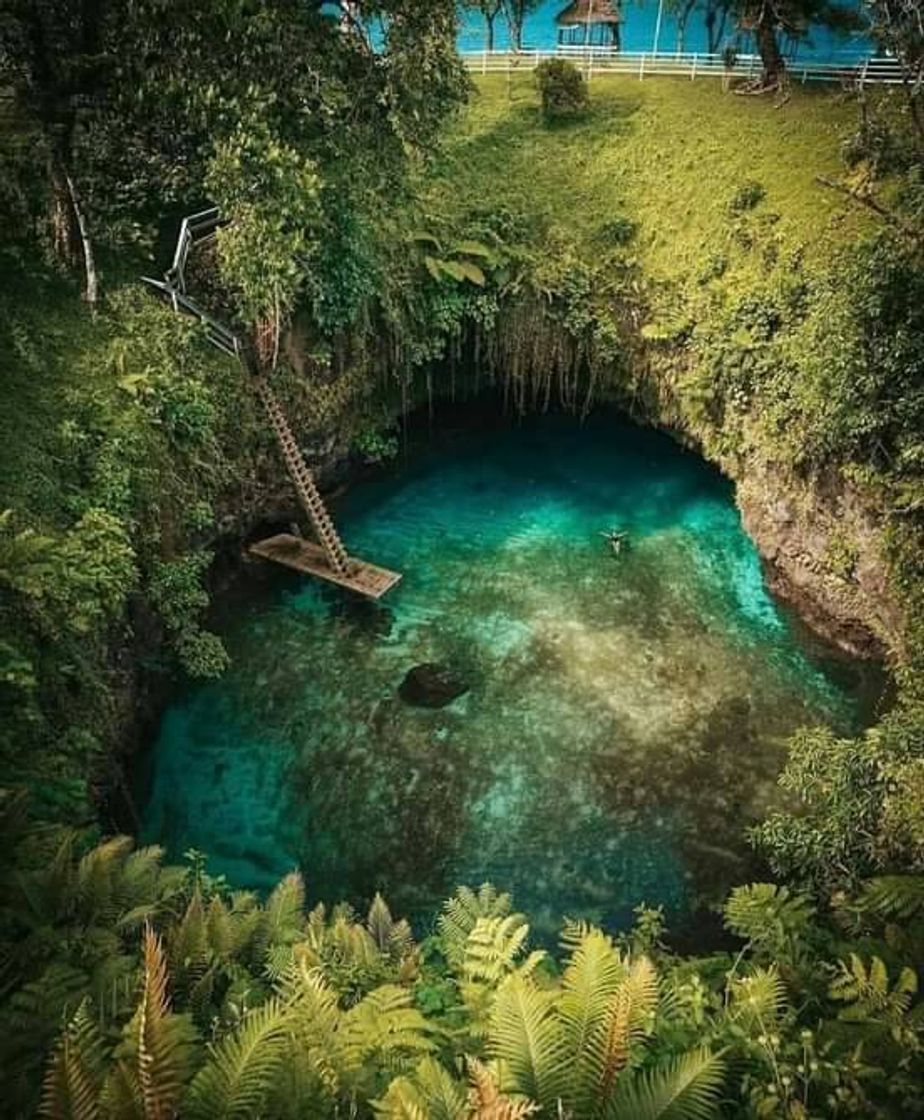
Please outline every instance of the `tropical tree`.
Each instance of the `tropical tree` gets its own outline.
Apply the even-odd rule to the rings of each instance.
[[[466,6],[472,10],[479,12],[485,20],[487,36],[487,51],[493,51],[495,47],[495,26],[497,18],[504,9],[504,0],[468,0]]]
[[[523,31],[527,16],[538,7],[540,0],[502,0],[504,15],[509,28],[510,38],[515,50],[520,51],[523,47]]]
[[[779,88],[784,78],[785,64],[779,41],[781,33],[793,38],[805,37],[813,25],[823,24],[836,28],[847,28],[857,26],[859,19],[856,9],[847,3],[840,4],[831,0],[734,0],[734,13],[739,27],[754,33],[757,49],[762,61],[762,73],[752,92],[772,91]]]

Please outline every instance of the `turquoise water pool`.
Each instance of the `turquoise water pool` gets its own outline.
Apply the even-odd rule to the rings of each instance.
[[[542,932],[552,933],[563,913],[621,925],[640,901],[664,904],[677,924],[755,869],[742,832],[772,801],[785,737],[801,724],[825,720],[847,731],[862,718],[859,676],[815,647],[766,592],[756,551],[741,528],[729,486],[716,472],[663,436],[604,415],[579,426],[565,418],[534,419],[514,428],[440,436],[383,480],[360,484],[336,507],[337,522],[351,551],[404,573],[403,583],[378,607],[282,572],[263,575],[221,628],[234,664],[223,680],[191,689],[168,709],[150,755],[143,834],[177,856],[191,846],[209,852],[211,869],[237,885],[264,888],[298,864],[314,899],[364,901],[381,888],[397,911],[422,920],[457,883],[490,880],[511,891]],[[442,662],[464,677],[470,690],[442,710],[409,707],[396,692],[407,670],[421,662]],[[600,534],[613,525],[629,530],[632,546],[615,558]]]

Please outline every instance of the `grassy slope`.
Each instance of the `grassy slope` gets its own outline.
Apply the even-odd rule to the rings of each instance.
[[[452,137],[432,195],[440,210],[450,216],[474,198],[483,205],[515,203],[549,222],[551,231],[588,246],[599,227],[618,212],[629,215],[642,227],[637,249],[649,278],[681,280],[702,263],[712,244],[719,251],[727,235],[728,202],[741,183],[756,179],[767,191],[764,209],[780,214],[778,228],[787,244],[806,246],[809,258],[857,235],[867,218],[815,181],[818,174],[836,175],[840,172],[839,141],[855,121],[855,108],[830,91],[796,89],[789,104],[776,110],[769,100],[723,94],[718,82],[659,79],[644,82],[617,75],[594,80],[591,87],[592,110],[586,121],[548,129],[540,121],[532,77],[522,74],[509,84],[504,76],[478,78],[472,105]]]

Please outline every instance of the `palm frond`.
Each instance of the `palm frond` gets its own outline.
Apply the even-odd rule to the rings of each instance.
[[[692,1051],[634,1077],[622,1079],[606,1113],[608,1120],[706,1120],[715,1115],[724,1079],[724,1064],[720,1057],[703,1048]]]

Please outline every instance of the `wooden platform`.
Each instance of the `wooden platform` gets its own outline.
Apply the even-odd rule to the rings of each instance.
[[[378,599],[399,582],[402,575],[355,558],[349,558],[350,571],[345,575],[340,575],[329,567],[323,548],[313,542],[284,533],[260,541],[250,546],[248,551],[253,555],[273,561],[305,574],[314,576],[374,599]]]

